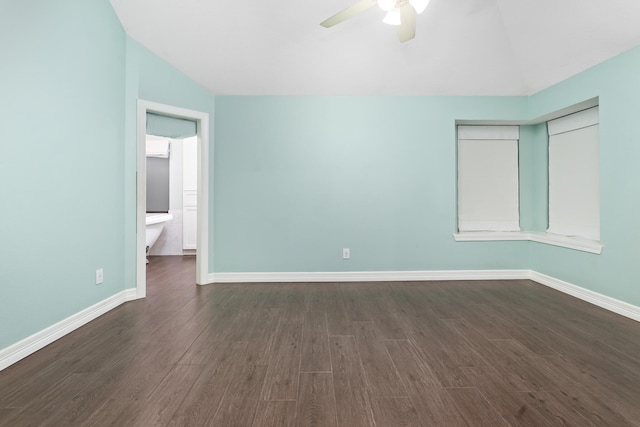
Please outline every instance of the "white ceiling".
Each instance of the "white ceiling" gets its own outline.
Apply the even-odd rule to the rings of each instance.
[[[110,0],[128,35],[217,95],[529,95],[640,44],[640,0],[432,0],[426,10],[417,17],[416,38],[405,43],[398,43],[394,28],[381,22],[385,12],[375,7],[330,29],[319,26],[320,22],[356,2],[350,0]]]

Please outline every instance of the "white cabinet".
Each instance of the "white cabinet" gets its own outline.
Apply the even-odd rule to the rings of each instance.
[[[183,140],[183,191],[197,191],[197,136]]]
[[[197,179],[198,175],[197,170],[197,137],[194,137],[183,140],[183,249],[188,250],[195,250],[197,246],[196,244],[197,236]]]
[[[197,207],[184,207],[183,212],[183,249],[190,250],[195,250],[197,246]]]

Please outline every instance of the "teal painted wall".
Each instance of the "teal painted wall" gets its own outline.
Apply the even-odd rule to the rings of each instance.
[[[520,225],[522,231],[545,231],[548,226],[548,175],[547,171],[548,165],[548,134],[545,122],[540,124],[520,126],[519,155],[519,166],[520,192],[519,196],[520,206]]]
[[[453,269],[506,269],[527,267],[527,242],[455,243],[452,236],[456,229],[456,163],[455,119],[508,120],[522,118],[526,113],[526,98],[508,97],[483,98],[479,97],[220,97],[216,100],[216,125],[214,245],[212,264],[216,272],[428,270]],[[351,260],[342,260],[341,250],[344,246],[351,248]]]
[[[598,96],[600,115],[600,172],[601,240],[605,248],[601,256],[542,244],[532,243],[530,267],[535,270],[620,300],[640,306],[640,247],[640,229],[637,225],[640,212],[640,169],[637,164],[640,157],[640,133],[636,130],[640,112],[640,48],[635,48],[535,95],[530,98],[528,115],[532,118]]]
[[[0,157],[0,192],[3,206],[0,226],[0,349],[20,340],[117,293],[124,289],[123,220],[124,95],[125,77],[124,32],[108,1],[50,0],[3,0],[0,6],[0,51],[3,55],[0,70],[0,126],[2,153]],[[104,267],[104,284],[95,286],[95,271]]]
[[[635,305],[640,305],[638,231],[635,225],[640,206],[639,173],[640,141],[634,128],[640,109],[640,48],[636,48],[528,98],[395,97],[217,97],[216,111],[215,212],[214,250],[210,263],[216,272],[407,270],[529,268]],[[455,147],[454,120],[512,120],[529,121],[595,97],[600,98],[601,204],[602,256],[538,243],[506,242],[454,242],[451,235],[455,229]],[[520,147],[521,215],[523,230],[544,231],[547,226],[547,146],[546,123],[523,126]],[[341,260],[341,247],[351,247],[352,260]]]
[[[124,34],[108,0],[3,1],[0,5],[0,49],[4,66],[0,68],[0,111],[3,154],[0,158],[0,187],[4,206],[0,228],[0,325],[0,348],[4,348],[125,289],[135,288],[135,234],[136,102],[139,98],[211,113],[211,131],[210,270],[215,272],[483,269],[529,268],[640,306],[636,214],[640,211],[639,174],[640,141],[634,127],[640,107],[640,48],[628,52],[531,97],[215,97]],[[536,243],[518,242],[453,242],[455,228],[455,120],[529,120],[596,96],[600,97],[602,239],[606,249],[601,256]],[[525,127],[521,144],[522,222],[536,231],[546,228],[546,148],[545,125]],[[105,284],[94,286],[95,268],[105,268]],[[352,260],[341,260],[341,247],[351,247]]]
[[[0,231],[0,325],[12,325],[0,328],[0,349],[15,343],[136,284],[136,108],[138,98],[206,112],[213,114],[215,97],[127,36],[107,0],[83,1],[79,0],[31,1],[8,0],[0,4],[0,48],[3,64],[0,68],[0,113],[3,154],[0,158],[0,187],[4,205]],[[104,284],[95,286],[95,271],[104,267]]]

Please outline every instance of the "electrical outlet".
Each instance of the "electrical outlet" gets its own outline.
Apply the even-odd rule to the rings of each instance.
[[[96,285],[102,284],[104,280],[104,273],[102,268],[96,270]]]
[[[342,253],[343,260],[344,259],[350,259],[350,249],[348,248],[343,248]]]

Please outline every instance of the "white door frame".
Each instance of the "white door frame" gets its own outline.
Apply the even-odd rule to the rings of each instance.
[[[210,114],[138,99],[137,108],[137,202],[136,225],[137,234],[136,253],[136,298],[142,298],[146,297],[146,241],[145,236],[146,214],[146,112],[156,113],[173,117],[192,120],[197,122],[197,150],[198,154],[197,205],[196,283],[200,285],[208,283],[208,274],[209,223],[208,219],[209,199],[209,116]]]

